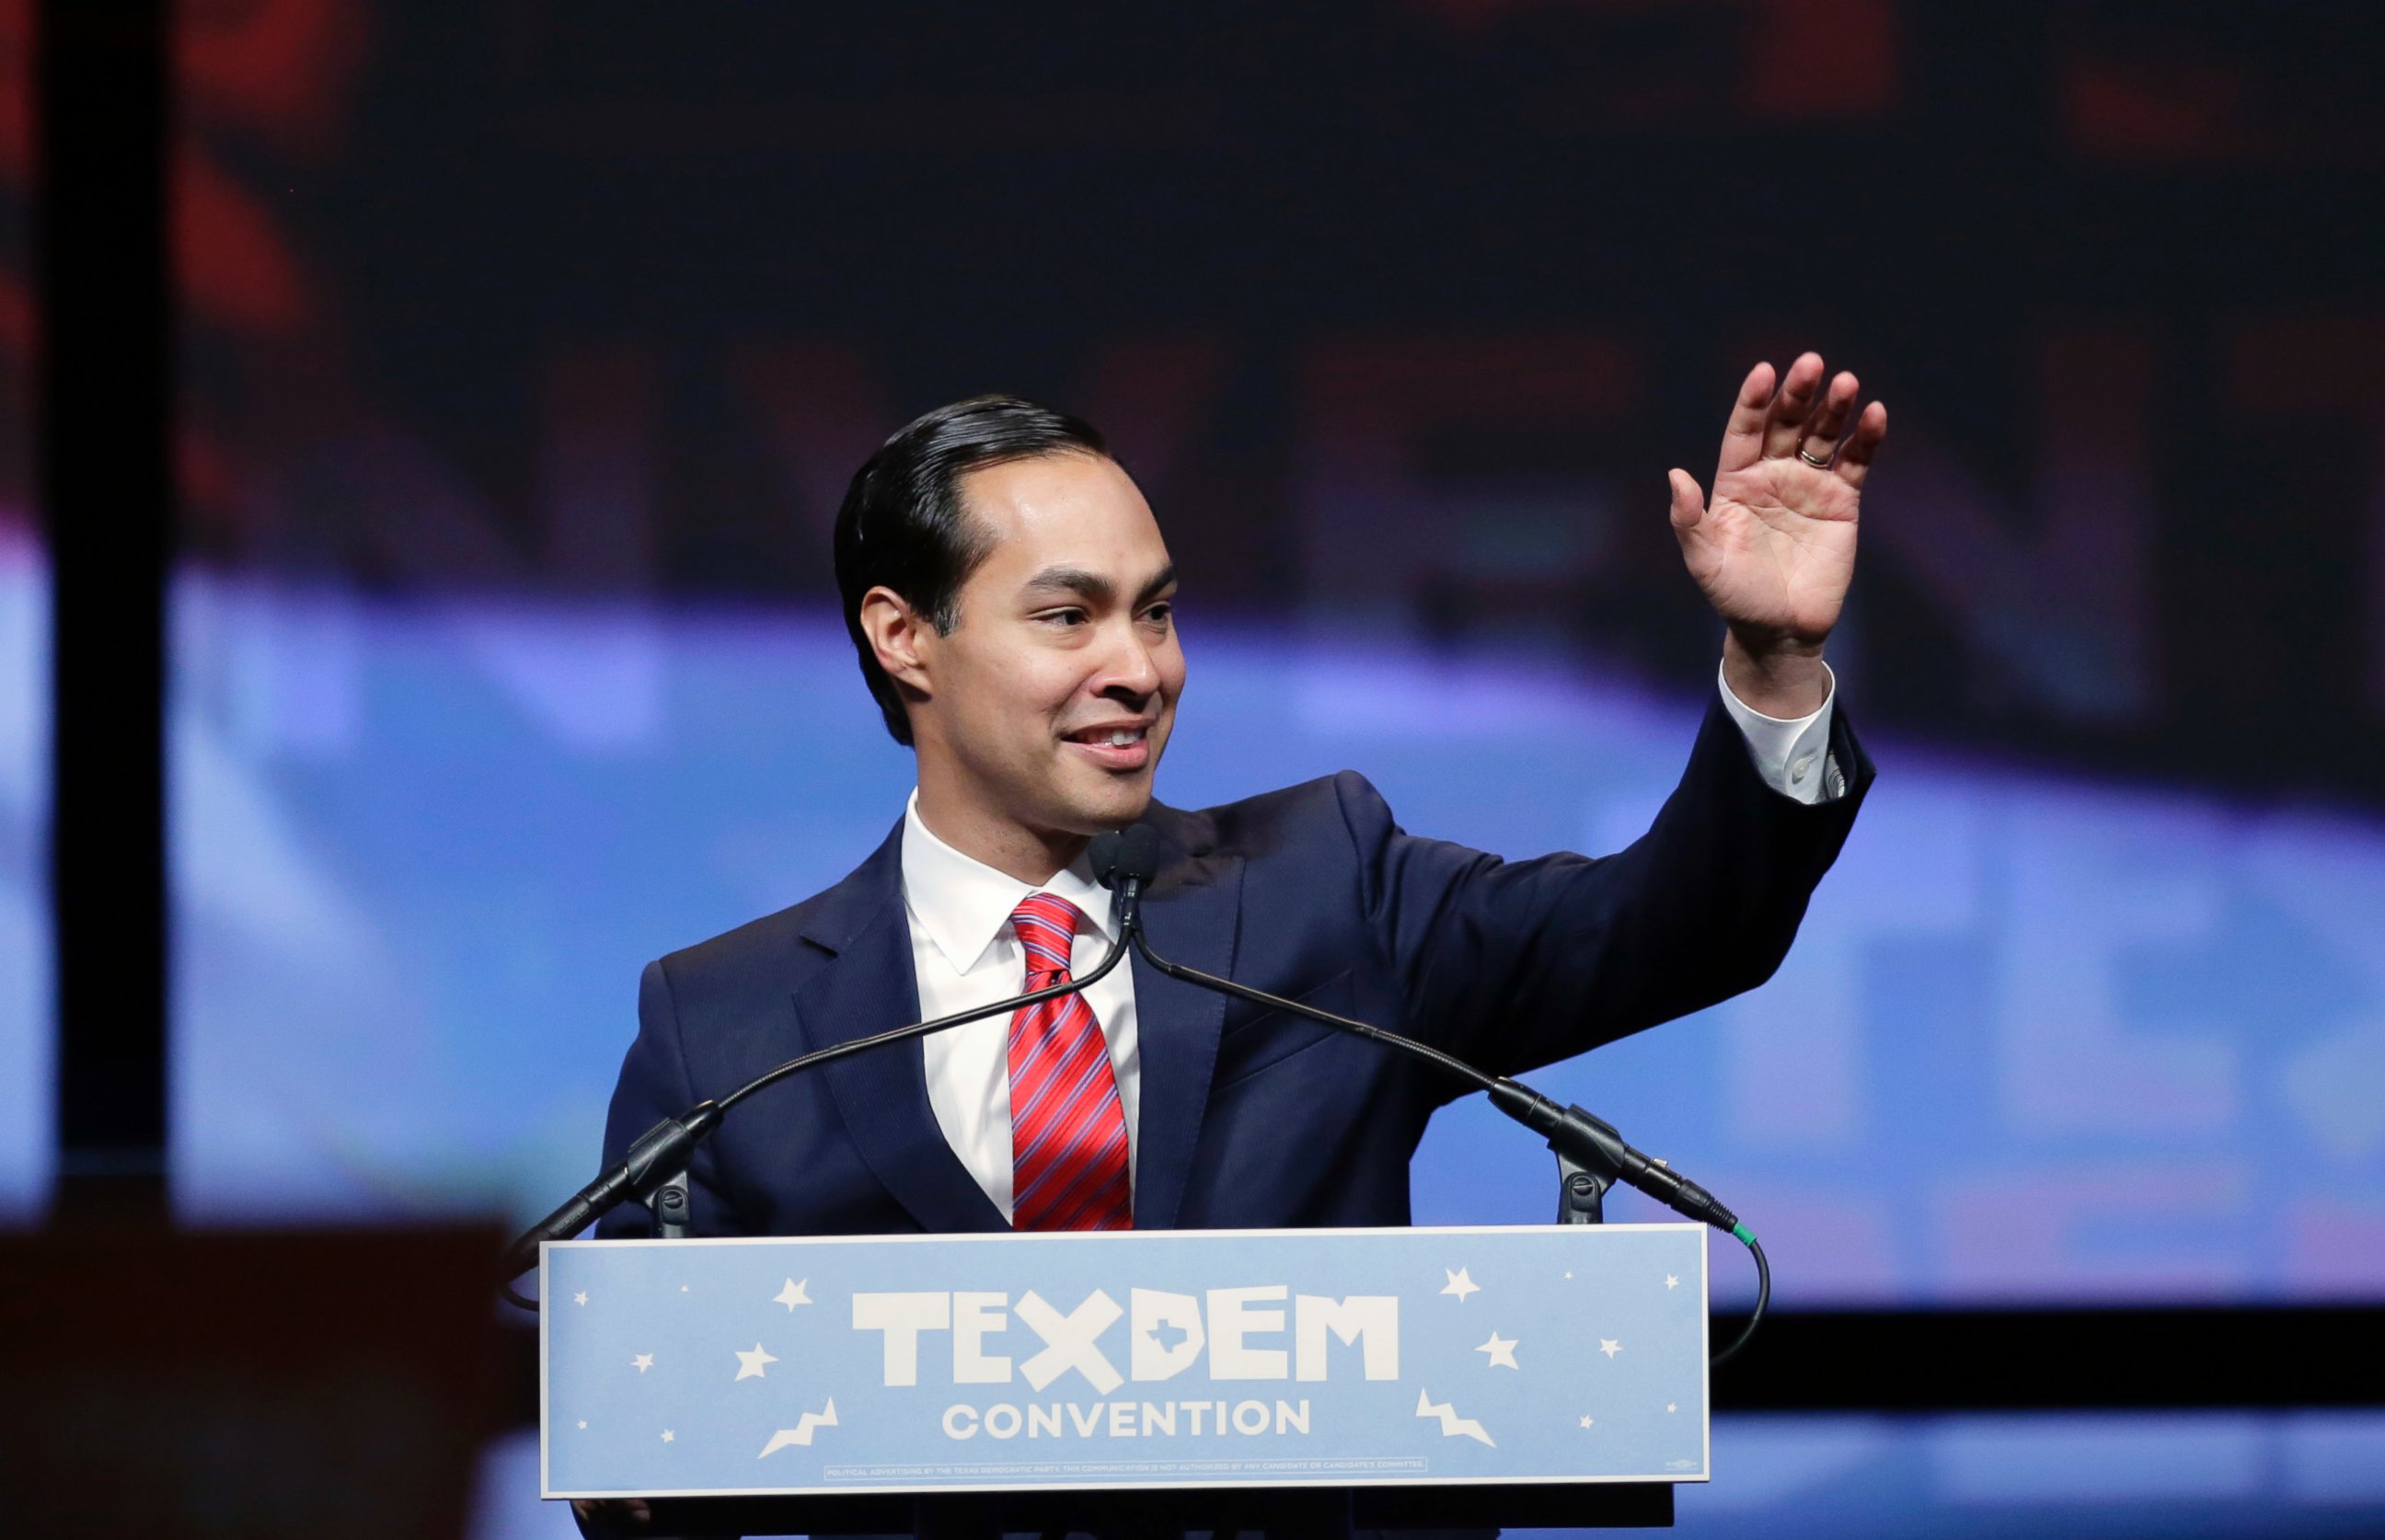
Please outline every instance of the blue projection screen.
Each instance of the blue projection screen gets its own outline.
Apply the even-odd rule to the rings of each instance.
[[[175,940],[174,1153],[178,1202],[191,1217],[338,1219],[474,1209],[540,1212],[591,1174],[644,961],[811,894],[855,864],[900,814],[910,759],[883,734],[832,615],[471,601],[389,602],[190,577],[177,588],[171,733]],[[1882,777],[1780,975],[1753,994],[1540,1074],[1542,1089],[1594,1109],[1727,1198],[1767,1239],[1783,1304],[2385,1298],[2385,822],[2001,769],[1869,736]],[[1161,795],[1197,806],[1351,766],[1376,781],[1407,827],[1513,855],[1616,849],[1641,832],[1679,770],[1701,702],[1643,694],[1539,664],[1302,640],[1298,629],[1207,629],[1195,615],[1185,635],[1192,673]],[[1554,1162],[1539,1145],[1470,1100],[1440,1114],[1414,1167],[1418,1223],[1535,1223],[1554,1211]],[[1862,724],[1860,669],[1847,671],[1844,703]]]

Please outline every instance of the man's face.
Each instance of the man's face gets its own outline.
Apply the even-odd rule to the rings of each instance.
[[[1132,822],[1145,811],[1185,677],[1185,664],[1173,623],[1174,572],[1155,519],[1133,481],[1110,459],[1072,453],[1030,457],[970,473],[960,483],[963,503],[993,540],[992,551],[962,588],[954,631],[921,639],[930,697],[914,718],[923,752],[948,752],[980,809],[1043,834],[1089,835]]]

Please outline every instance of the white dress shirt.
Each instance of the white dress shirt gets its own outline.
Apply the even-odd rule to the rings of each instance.
[[[901,850],[902,879],[921,1017],[930,1020],[1023,992],[1025,952],[1009,921],[1018,902],[1036,892],[1051,893],[1074,904],[1089,921],[1073,940],[1071,975],[1081,976],[1099,963],[1114,931],[1109,891],[1094,881],[1083,856],[1036,888],[955,850],[920,820],[916,789],[906,806]],[[922,1038],[928,1098],[936,1122],[955,1153],[1006,1220],[1013,1214],[1013,1153],[1008,1067],[1009,1016],[998,1014]],[[1835,677],[1821,706],[1807,717],[1772,718],[1748,708],[1718,679],[1724,705],[1744,736],[1761,778],[1776,791],[1809,804],[1843,792],[1843,778],[1828,750]],[[1125,962],[1082,992],[1107,1040],[1128,1138],[1130,1191],[1139,1160],[1139,1047],[1131,964]]]
[[[1755,768],[1766,783],[1778,792],[1809,805],[1844,794],[1844,777],[1829,750],[1836,677],[1825,662],[1826,689],[1824,702],[1815,712],[1798,719],[1775,718],[1756,712],[1737,699],[1718,667],[1717,680],[1724,706],[1746,739]]]
[[[1070,975],[1082,977],[1100,962],[1113,936],[1112,894],[1094,881],[1083,856],[1038,888],[977,861],[945,843],[921,822],[916,789],[906,807],[902,841],[902,878],[922,1020],[960,1012],[1024,991],[1026,952],[1010,922],[1017,904],[1038,891],[1066,899],[1088,918],[1073,940]],[[1008,1065],[1009,1016],[1005,1013],[951,1028],[921,1039],[929,1097],[937,1123],[954,1151],[1006,1220],[1013,1212],[1013,1151]],[[1139,1053],[1131,964],[1125,962],[1081,992],[1106,1038],[1128,1137],[1130,1191],[1139,1154]]]

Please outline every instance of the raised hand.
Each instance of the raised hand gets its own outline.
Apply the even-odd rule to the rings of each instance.
[[[1771,715],[1798,715],[1819,706],[1824,689],[1819,659],[1824,640],[1837,621],[1853,574],[1861,486],[1887,432],[1887,409],[1879,401],[1857,410],[1859,382],[1847,371],[1829,379],[1820,355],[1806,352],[1777,384],[1771,365],[1759,363],[1745,378],[1727,425],[1710,503],[1685,470],[1671,470],[1671,522],[1692,578],[1729,627],[1725,662],[1734,690],[1750,705]]]

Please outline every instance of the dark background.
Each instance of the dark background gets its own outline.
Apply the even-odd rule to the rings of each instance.
[[[1028,392],[1090,415],[1118,440],[1162,514],[1201,605],[1261,613],[1357,611],[1435,636],[1526,623],[1677,678],[1702,665],[1705,625],[1660,518],[1667,466],[1708,478],[1722,410],[1747,363],[1814,346],[1892,404],[1895,425],[1844,652],[1860,671],[1867,722],[2255,795],[2287,789],[2371,800],[2385,750],[2385,382],[2375,225],[2385,147],[2385,15],[2362,6],[1483,3],[1149,7],[730,6],[696,17],[639,6],[274,4],[194,6],[184,40],[179,231],[187,316],[182,549],[219,566],[318,573],[397,590],[480,585],[823,601],[830,590],[820,531],[858,454],[914,411],[985,388]],[[1317,483],[1355,477],[1444,501],[1393,559],[1352,562]],[[1605,506],[1596,541],[1499,504]],[[430,515],[397,482],[453,482],[469,505]],[[557,528],[572,497],[615,508],[605,529]],[[609,465],[557,471],[577,435],[601,438]]]
[[[1816,347],[1892,406],[1854,602],[1830,651],[1851,708],[1919,784],[1947,764],[2193,803],[2183,842],[2224,843],[2228,817],[2319,809],[2358,863],[2385,789],[2385,277],[2374,231],[2385,186],[2385,12],[2366,4],[1923,4],[1917,0],[1528,0],[1070,7],[196,0],[174,9],[150,229],[90,220],[64,262],[32,214],[57,135],[37,131],[32,6],[0,6],[0,656],[19,698],[0,720],[0,957],[32,1000],[56,942],[56,1092],[57,1198],[73,1208],[128,1176],[164,1190],[175,1061],[167,1020],[174,958],[222,958],[203,878],[243,879],[250,826],[166,821],[168,678],[201,699],[223,633],[165,634],[166,591],[332,596],[339,612],[824,616],[827,524],[853,466],[916,411],[984,389],[1030,393],[1093,418],[1152,496],[1185,576],[1190,623],[1472,658],[1504,645],[1673,700],[1710,687],[1716,637],[1662,521],[1667,466],[1709,479],[1723,412],[1748,364]],[[1789,1313],[1720,1402],[1744,1521],[1771,1533],[2017,1534],[2044,1520],[2115,1533],[2359,1533],[2385,1496],[2348,1476],[2385,1443],[2374,1399],[2348,1369],[2377,1311],[2295,1301]],[[2264,967],[2192,973],[2148,946],[2138,1007],[2160,1029],[2217,996],[2316,1037],[2375,998],[2248,926]],[[350,757],[309,780],[273,740],[242,765],[292,822],[361,834],[338,858],[468,838],[361,775],[388,740],[331,737]],[[432,998],[374,1041],[215,1011],[257,1058],[308,1039],[366,1092],[414,1072],[412,1030],[541,998],[531,961],[489,1001]],[[1940,998],[1950,1062],[1990,1053],[1960,981],[1992,980],[1993,916],[1976,951],[1889,952],[1883,999]],[[499,1165],[541,1192],[564,1174],[458,1140],[452,1168],[411,1189],[357,1156],[380,1214],[439,1208]],[[505,919],[514,892],[357,880],[397,941],[435,931],[402,900]],[[512,743],[424,686],[403,771]],[[0,1028],[25,1101],[51,1085],[52,1012],[5,998]],[[2374,1143],[2310,1179],[2352,1222],[2374,1223]],[[323,1199],[313,1154],[235,1174],[301,1213]],[[49,603],[44,547],[57,569],[56,714],[39,705]],[[54,370],[72,366],[104,410],[61,427]],[[56,936],[7,908],[49,876]],[[169,924],[166,851],[177,839],[230,861],[183,863]],[[507,1071],[544,1076],[551,1046],[525,1027]],[[518,913],[520,951],[583,917]],[[156,294],[105,292],[146,251]],[[57,491],[69,460],[118,477]],[[645,955],[606,932],[608,967]],[[524,1486],[494,1453],[491,1491]]]

